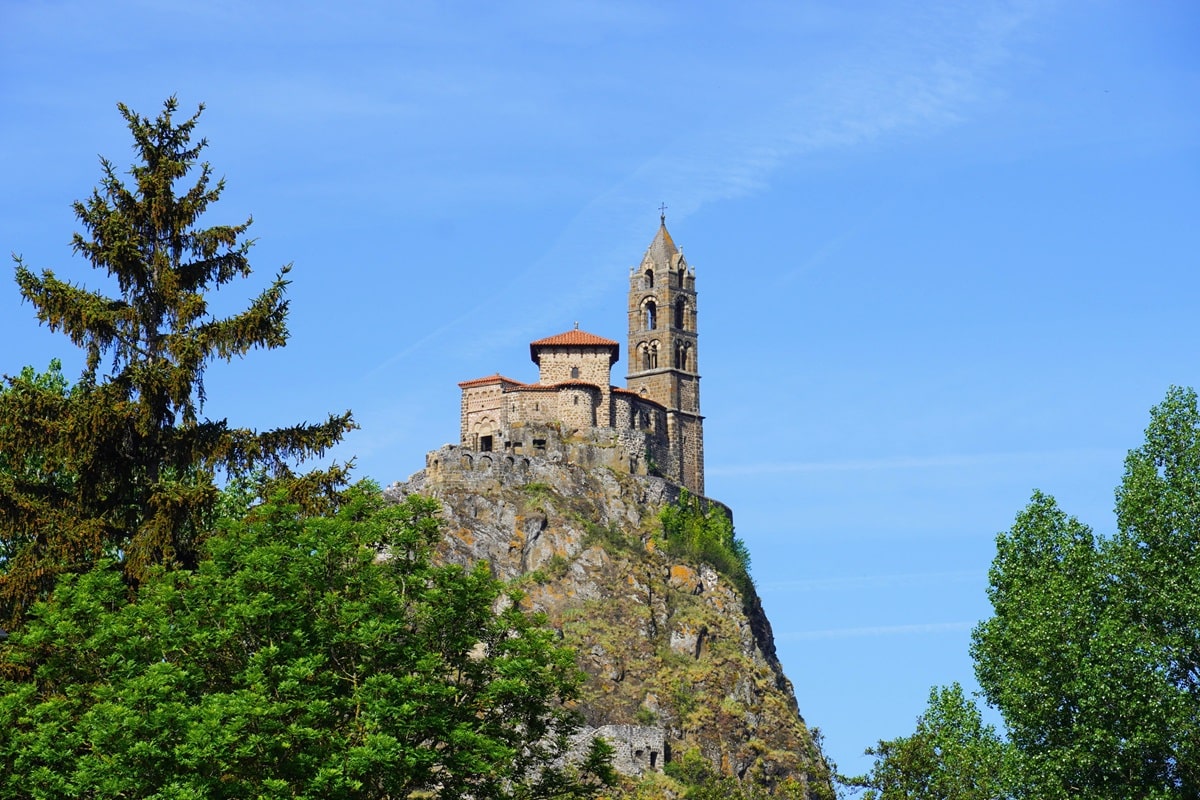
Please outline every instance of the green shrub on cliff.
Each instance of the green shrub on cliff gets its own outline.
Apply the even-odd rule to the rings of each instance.
[[[753,585],[749,572],[750,558],[748,549],[743,541],[736,537],[731,517],[722,507],[693,496],[685,489],[676,503],[663,508],[660,517],[663,526],[664,548],[669,554],[710,565],[727,578],[745,595]]]

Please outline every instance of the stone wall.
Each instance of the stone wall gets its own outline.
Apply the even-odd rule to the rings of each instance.
[[[607,468],[635,475],[655,475],[681,484],[680,477],[663,468],[670,463],[670,445],[666,437],[665,419],[659,423],[661,433],[653,434],[637,429],[619,429],[600,427],[566,430],[558,423],[516,423],[511,428],[494,431],[491,451],[482,451],[472,444],[445,446],[427,455],[426,467],[429,472],[456,481],[451,472],[485,473],[484,478],[502,479],[510,473],[520,481],[535,480],[525,472],[539,465],[574,464],[588,469]],[[656,416],[665,417],[665,413],[659,408]]]
[[[557,389],[527,387],[509,392],[505,399],[509,406],[509,420],[520,421],[529,424],[550,424],[559,419],[559,401]]]
[[[462,432],[459,444],[468,451],[549,457],[553,454],[570,463],[592,463],[640,475],[655,474],[686,484],[678,455],[673,456],[667,410],[658,404],[625,390],[610,391],[607,422],[601,413],[603,392],[596,386],[570,382],[553,386],[525,385],[498,378],[483,383],[469,382],[463,388]],[[605,452],[603,456],[571,454],[571,444],[599,445]],[[504,464],[503,459],[489,458],[491,464]],[[472,457],[473,466],[482,462]]]
[[[675,373],[671,370],[663,368],[657,370],[631,375],[627,382],[628,389],[660,404],[669,409],[678,407],[675,389]]]
[[[609,409],[612,355],[608,349],[595,347],[568,347],[556,346],[543,348],[539,352],[537,358],[539,366],[539,384],[546,386],[565,383],[582,382],[598,387],[601,393],[596,410],[599,425],[611,425],[611,413]]]
[[[670,759],[664,728],[655,726],[642,726],[622,724],[610,724],[595,728],[584,728],[572,743],[572,750],[580,756],[584,754],[592,739],[598,736],[606,741],[613,749],[612,767],[619,773],[631,776],[640,776],[649,771],[661,772],[665,762]]]
[[[521,384],[498,377],[482,383],[472,382],[463,387],[460,445],[472,451],[522,454],[545,452],[569,441],[596,444],[616,450],[600,463],[638,475],[655,474],[676,481],[698,495],[704,495],[702,418],[698,415],[667,409],[652,399],[627,389],[604,392],[600,387],[580,382],[568,382],[550,386]],[[665,386],[677,386],[674,375],[665,370],[645,378]]]
[[[513,428],[528,424],[558,424],[567,435],[580,435],[594,427],[610,427],[611,405],[605,402],[605,393],[599,387],[582,382],[562,384],[551,387],[494,381],[486,384],[463,387],[460,444],[473,450],[486,451],[502,449],[502,443],[510,438]]]
[[[677,461],[682,483],[697,495],[703,495],[705,490],[702,418],[698,415],[688,414],[681,412],[674,412],[670,414],[673,423],[671,437],[673,456]]]
[[[504,385],[499,381],[486,384],[464,388],[461,406],[461,426],[460,442],[478,449],[481,436],[487,436],[507,426],[507,409],[505,405]]]
[[[556,393],[558,406],[558,419],[567,435],[577,435],[600,424],[599,417],[602,395],[599,387],[582,384],[569,384],[559,388]],[[604,427],[608,426],[608,421],[604,420]]]

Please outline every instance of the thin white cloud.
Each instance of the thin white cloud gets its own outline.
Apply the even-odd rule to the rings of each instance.
[[[869,575],[854,575],[806,578],[782,581],[763,582],[758,585],[759,590],[765,593],[778,593],[790,591],[813,591],[826,592],[844,590],[858,591],[868,589],[893,588],[912,586],[944,585],[948,583],[966,583],[981,581],[987,573],[982,570],[947,571]]]
[[[959,622],[924,623],[883,626],[849,627],[819,630],[776,633],[774,637],[777,640],[790,641],[800,641],[851,638],[864,638],[884,636],[913,635],[926,635],[948,633],[957,633],[972,629],[977,623],[963,621]]]
[[[989,8],[974,5],[958,9],[927,10],[897,27],[868,36],[857,61],[804,66],[792,76],[795,89],[790,95],[726,116],[733,121],[722,127],[680,128],[683,132],[623,184],[640,196],[643,186],[657,186],[661,195],[676,198],[673,216],[684,216],[707,203],[741,196],[764,189],[772,173],[800,156],[869,144],[886,137],[924,138],[967,120],[977,105],[991,96],[994,73],[1013,58],[1011,42],[1033,17],[1032,10],[1015,10],[1008,5]]]
[[[579,209],[541,255],[516,277],[493,288],[492,302],[513,287],[548,280],[566,263],[572,263],[579,288],[575,296],[556,303],[555,314],[569,316],[609,287],[615,257],[629,264],[637,257],[624,247],[629,236],[644,237],[649,209],[660,200],[668,201],[672,220],[682,220],[706,204],[764,191],[773,175],[799,159],[819,153],[870,146],[892,138],[924,139],[968,119],[992,96],[996,72],[1013,58],[1011,42],[1034,15],[1005,3],[992,6],[926,10],[853,40],[852,52],[818,63],[797,59],[788,75],[753,75],[753,68],[730,84],[748,91],[709,89],[698,94],[697,114],[668,121],[658,150]],[[425,349],[478,312],[479,308],[466,311],[434,334],[405,346],[379,364],[373,375]],[[850,229],[826,244],[793,272],[810,268],[858,233]],[[472,347],[488,350],[507,345],[510,337],[489,335],[487,341],[472,342]],[[838,22],[848,31],[868,27],[851,12],[840,13]],[[754,94],[756,86],[791,88],[784,94]],[[788,465],[781,471],[812,471],[830,467]],[[739,65],[715,65],[713,75],[739,70]],[[530,329],[536,320],[526,319],[519,329]],[[593,248],[600,230],[605,246]],[[580,254],[580,242],[589,243],[589,250]],[[787,5],[774,13],[792,14]]]
[[[798,473],[824,473],[957,468],[988,466],[1005,463],[1012,464],[1094,460],[1120,458],[1123,454],[1109,449],[1083,448],[1067,450],[1005,453],[947,454],[924,456],[905,456],[827,461],[764,462],[735,465],[714,465],[707,470],[710,475],[735,477]]]

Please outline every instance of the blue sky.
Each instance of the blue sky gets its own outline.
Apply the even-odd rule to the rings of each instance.
[[[732,506],[805,719],[825,732],[829,751],[846,772],[864,769],[863,747],[910,731],[931,686],[957,680],[972,688],[969,628],[989,611],[984,591],[995,539],[1038,487],[1105,533],[1125,451],[1139,444],[1149,410],[1172,384],[1196,385],[1200,228],[1200,10],[1190,2],[510,2],[6,2],[0,12],[0,249],[95,288],[106,284],[70,255],[71,201],[86,196],[99,178],[98,154],[126,167],[132,155],[116,102],[152,116],[171,93],[188,109],[203,101],[208,161],[229,183],[209,222],[232,222],[254,214],[256,275],[217,304],[230,311],[293,262],[289,347],[209,370],[207,414],[265,428],[351,408],[362,427],[338,454],[385,485],[422,467],[424,452],[458,437],[458,381],[494,372],[532,380],[526,342],[573,326],[624,341],[626,276],[652,239],[663,202],[670,232],[696,268],[709,494]],[[66,339],[38,328],[32,309],[0,284],[0,373],[63,356],[72,375],[80,364]]]

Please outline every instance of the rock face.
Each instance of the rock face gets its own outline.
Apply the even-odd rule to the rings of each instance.
[[[487,561],[498,578],[520,585],[533,609],[541,611],[574,649],[588,678],[579,703],[589,735],[602,735],[617,748],[616,766],[627,775],[658,771],[673,758],[695,749],[720,771],[769,788],[789,778],[824,796],[829,784],[828,769],[798,710],[791,686],[777,659],[770,626],[756,595],[745,597],[710,565],[674,561],[654,545],[661,533],[660,510],[680,497],[680,487],[660,478],[632,475],[607,468],[530,457],[513,465],[469,463],[459,447],[447,446],[428,455],[426,469],[386,490],[395,500],[416,492],[440,499],[447,522],[441,555],[448,561],[465,564]]]

